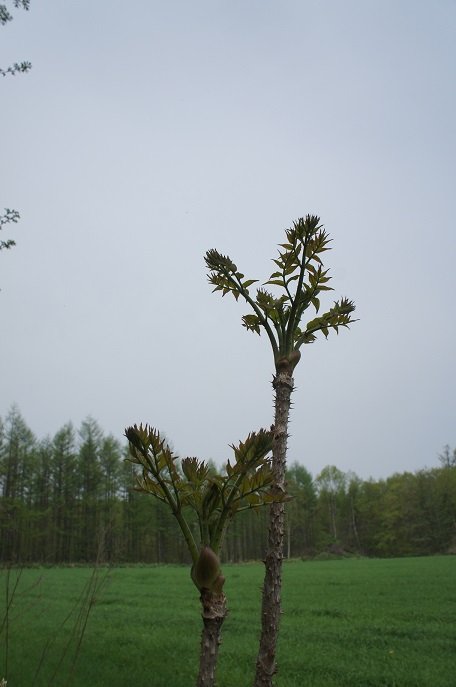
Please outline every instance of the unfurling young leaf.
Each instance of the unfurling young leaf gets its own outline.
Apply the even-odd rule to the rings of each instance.
[[[258,317],[252,314],[249,314],[242,317],[243,324],[247,329],[255,332],[260,335],[261,333],[261,323]]]

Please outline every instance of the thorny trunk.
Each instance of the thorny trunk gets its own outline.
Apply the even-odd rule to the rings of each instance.
[[[272,679],[277,670],[275,657],[276,653],[281,607],[282,566],[284,535],[284,504],[280,502],[273,502],[270,507],[270,518],[268,538],[268,549],[265,561],[265,575],[263,588],[261,621],[262,625],[260,643],[256,666],[256,673],[254,687],[272,687]],[[273,448],[273,459],[274,489],[279,492],[285,492],[286,453],[287,449],[288,427],[291,394],[293,390],[293,379],[289,371],[279,371],[272,382],[275,390],[275,414]]]
[[[200,667],[197,683],[197,687],[215,687],[215,672],[219,646],[221,642],[221,628],[227,614],[226,603],[226,598],[223,593],[217,594],[203,588],[200,599],[202,604],[202,616],[204,625],[201,638]]]

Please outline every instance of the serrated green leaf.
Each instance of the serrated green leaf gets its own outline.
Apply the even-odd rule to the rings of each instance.
[[[312,303],[315,308],[316,312],[318,312],[320,307],[320,300],[316,297],[311,298],[311,300]]]
[[[303,337],[303,343],[306,344],[310,344],[315,342],[316,341],[316,337],[314,334],[306,332]]]
[[[284,270],[284,273],[287,277],[290,273],[291,274],[296,271],[297,268],[298,270],[299,264],[295,262],[294,264],[290,265]]]
[[[311,273],[314,274],[316,273],[316,269],[314,265],[313,265],[309,262],[307,262],[306,266],[306,270]]]
[[[260,280],[254,279],[250,279],[252,280],[248,280],[242,284],[242,287],[247,289],[250,286],[254,283],[258,282]]]
[[[316,328],[320,325],[321,321],[321,318],[315,318],[307,323],[306,328],[306,330],[311,330]]]

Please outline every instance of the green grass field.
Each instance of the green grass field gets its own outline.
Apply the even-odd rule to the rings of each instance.
[[[454,687],[456,683],[456,556],[384,560],[350,559],[334,561],[286,562],[284,568],[283,615],[279,645],[277,687]],[[6,651],[8,647],[8,687],[72,686],[77,687],[191,687],[196,681],[201,623],[198,597],[187,568],[174,566],[102,569],[97,572],[99,588],[94,592],[92,572],[89,568],[24,569],[9,610],[8,631],[4,622],[0,639],[0,678],[5,675]],[[262,564],[224,565],[230,613],[224,625],[217,680],[218,687],[251,687],[259,628],[260,590],[263,572]],[[90,614],[74,671],[71,666],[85,618],[84,594],[95,592],[96,600]],[[1,619],[5,617],[6,571],[0,573]],[[8,581],[11,596],[18,573],[12,570]]]

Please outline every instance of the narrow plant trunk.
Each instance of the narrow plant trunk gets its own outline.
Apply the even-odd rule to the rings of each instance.
[[[218,651],[221,640],[221,631],[222,625],[227,614],[226,603],[226,598],[223,593],[219,594],[203,589],[201,593],[202,615],[204,626],[202,631],[200,659],[200,668],[197,683],[197,687],[215,687],[215,672],[218,655]]]
[[[265,561],[265,575],[263,588],[261,621],[262,625],[259,650],[256,665],[256,671],[254,687],[271,687],[273,677],[277,670],[276,659],[275,661],[281,609],[282,564],[284,540],[284,503],[275,502],[270,505],[270,517],[268,537],[268,549]],[[289,371],[279,371],[272,382],[275,392],[275,412],[273,452],[274,489],[279,492],[285,492],[286,453],[287,449],[288,427],[291,394],[293,390],[293,379]]]
[[[287,526],[287,559],[289,560],[291,557],[291,523],[292,522],[288,521]]]
[[[351,496],[350,501],[351,507],[352,525],[355,538],[358,551],[361,549],[360,542],[357,525],[355,512],[354,501],[353,496]]]

